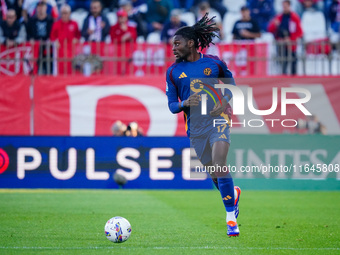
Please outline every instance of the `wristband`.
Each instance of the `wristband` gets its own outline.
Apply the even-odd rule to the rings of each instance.
[[[181,109],[185,108],[184,107],[184,101],[182,101],[181,104]]]

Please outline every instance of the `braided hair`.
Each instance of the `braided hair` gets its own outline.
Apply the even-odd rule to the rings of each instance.
[[[196,49],[201,48],[201,50],[208,47],[211,43],[214,44],[212,41],[214,37],[219,37],[218,33],[220,30],[217,26],[216,28],[216,23],[211,21],[213,21],[213,19],[217,16],[215,16],[211,18],[208,17],[208,13],[206,13],[197,23],[192,26],[186,26],[179,29],[178,29],[174,35],[180,35],[189,40],[194,40]]]

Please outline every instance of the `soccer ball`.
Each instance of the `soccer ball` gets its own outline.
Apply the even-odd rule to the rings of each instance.
[[[118,216],[117,216],[108,220],[104,228],[107,239],[115,243],[119,243],[124,242],[130,237],[131,233],[131,225],[128,220],[122,217]]]

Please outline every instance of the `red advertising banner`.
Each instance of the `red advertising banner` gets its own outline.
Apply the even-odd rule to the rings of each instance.
[[[0,135],[30,135],[31,103],[30,97],[30,93],[31,77],[25,76],[17,76],[15,77],[2,77],[0,80],[0,123]]]
[[[9,48],[2,46],[0,48],[0,74],[11,76],[19,74],[25,74],[38,73],[38,69],[43,70],[49,74],[58,75],[83,74],[88,76],[92,74],[109,75],[132,75],[136,76],[163,75],[168,67],[174,62],[174,58],[171,45],[163,44],[131,43],[123,44],[91,43],[78,44],[64,43],[60,44],[54,43],[50,47],[41,45],[37,41],[33,46],[29,43],[21,45],[17,47]],[[217,44],[204,51],[204,53],[217,55],[227,63],[230,70],[237,76],[247,76],[251,75],[264,76],[268,74],[267,62],[268,56],[268,45],[265,43],[234,43],[230,44]]]
[[[0,77],[1,94],[0,99],[0,135],[30,135],[30,126],[34,135],[56,135],[89,136],[112,135],[112,124],[119,119],[126,124],[136,121],[143,130],[144,134],[150,136],[186,136],[182,113],[175,115],[170,113],[167,104],[167,98],[165,94],[165,76],[130,77],[96,75],[89,77],[80,76],[62,77],[45,77],[41,76],[34,79],[34,99],[30,102],[30,78],[22,76],[12,77]],[[340,77],[268,77],[266,78],[236,78],[237,87],[242,93],[244,97],[244,115],[233,114],[233,125],[231,129],[233,133],[267,134],[272,133],[305,133],[311,126],[307,127],[306,123],[310,120],[296,104],[285,104],[283,99],[303,99],[307,95],[303,93],[299,93],[296,89],[304,89],[310,93],[311,98],[301,105],[315,116],[313,123],[321,123],[326,134],[340,135],[340,93],[338,81]],[[273,110],[269,115],[256,114],[256,110]],[[289,92],[283,94],[284,89]],[[282,113],[285,107],[287,112]]]
[[[96,76],[87,78],[83,77],[63,78],[37,77],[35,81],[35,134],[40,135],[56,134],[61,135],[110,135],[112,125],[116,120],[120,120],[127,124],[132,121],[137,121],[146,135],[155,136],[162,136],[185,135],[185,131],[182,114],[174,115],[169,112],[165,92],[165,77],[161,76],[138,78],[139,77]],[[303,104],[324,126],[327,134],[340,134],[340,106],[339,102],[340,94],[338,87],[338,78],[293,78],[272,77],[268,78],[236,78],[237,87],[244,93],[245,110],[243,115],[233,115],[233,133],[305,133],[307,128],[290,127],[297,124],[291,120],[299,121],[299,127],[309,119],[295,104],[287,104],[286,114],[282,114],[282,88],[290,89],[285,97],[289,99],[303,98],[305,95],[295,92],[297,88],[304,88],[310,92],[311,99]],[[270,115],[261,115],[252,113],[256,110],[263,110],[274,109]],[[255,110],[251,112],[247,98],[251,98],[251,104]],[[252,94],[250,94],[249,88],[252,88]],[[272,101],[276,96],[277,102]]]
[[[137,77],[105,76],[80,77],[74,76],[72,77],[37,77],[35,80],[35,92],[34,123],[36,135],[78,135],[90,136],[97,135],[112,135],[111,129],[112,125],[115,121],[120,120],[127,125],[131,122],[136,121],[143,130],[145,135],[158,136],[162,136],[185,135],[184,120],[183,114],[175,115],[171,114],[167,105],[167,98],[165,94],[165,77],[145,77],[141,79]]]

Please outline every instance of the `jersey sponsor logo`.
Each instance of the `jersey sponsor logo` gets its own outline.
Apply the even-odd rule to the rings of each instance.
[[[205,68],[204,70],[204,74],[208,76],[210,76],[212,72],[213,71],[209,68]]]
[[[204,88],[204,86],[203,82],[199,79],[195,79],[191,81],[190,86],[191,91],[193,91],[193,93],[197,93],[201,92]]]
[[[183,71],[182,73],[179,77],[180,79],[183,78],[187,77],[187,76]]]
[[[203,113],[203,108],[206,109],[206,102],[207,98],[206,95],[209,95],[212,99],[213,100],[215,105],[217,104],[215,97],[217,98],[217,99],[220,103],[222,106],[222,102],[221,98],[215,89],[215,88],[208,84],[203,82],[199,79],[195,79],[190,82],[190,88],[193,93],[199,93],[202,91],[206,92],[208,94],[201,94],[203,106],[202,110],[202,114],[205,115],[207,114],[205,113]]]

